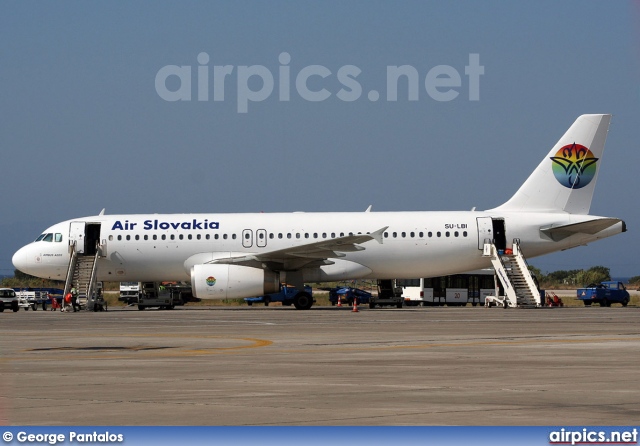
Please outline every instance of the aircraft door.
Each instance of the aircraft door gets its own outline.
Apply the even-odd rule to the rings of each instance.
[[[477,217],[478,235],[478,249],[482,250],[484,247],[485,240],[491,241],[494,239],[493,230],[493,221],[491,217]]]
[[[265,229],[260,229],[256,231],[256,235],[257,239],[256,242],[257,246],[262,248],[266,247],[267,241],[267,233]]]
[[[243,247],[247,248],[251,248],[253,244],[253,231],[249,229],[244,229],[242,235],[242,241]]]
[[[69,237],[70,243],[75,242],[76,246],[76,252],[79,254],[84,254],[85,246],[85,222],[70,222],[70,228]]]

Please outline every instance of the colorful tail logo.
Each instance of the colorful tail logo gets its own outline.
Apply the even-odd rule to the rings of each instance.
[[[207,277],[206,282],[208,286],[214,286],[216,282],[216,278],[212,276],[208,276],[210,277]]]
[[[588,185],[594,179],[596,172],[596,164],[598,160],[588,148],[575,142],[559,149],[555,156],[551,157],[553,173],[559,183],[568,188],[579,189]]]

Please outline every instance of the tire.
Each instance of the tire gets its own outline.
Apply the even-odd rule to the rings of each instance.
[[[294,298],[294,305],[297,310],[309,310],[313,304],[313,300],[312,296],[305,292],[299,292]]]
[[[331,306],[335,306],[337,304],[335,302],[331,301]]]
[[[37,303],[35,303],[31,305],[31,307],[33,310],[34,311],[38,310],[37,309]]]
[[[503,302],[503,308],[506,309],[508,308],[508,303],[506,297]]]
[[[599,302],[599,305],[602,307],[606,307],[610,306],[610,305],[607,299],[603,299],[603,300]]]
[[[399,302],[396,304],[396,308],[401,309],[403,306],[403,302]]]
[[[17,312],[19,309],[20,308],[18,303],[17,301],[13,301],[11,305],[11,307],[13,312]]]
[[[369,308],[372,309],[376,308],[375,307],[375,304],[370,302],[369,304]]]
[[[585,306],[591,306],[592,302],[590,301],[584,300],[586,301],[583,301]]]
[[[42,306],[43,311],[46,311],[47,309],[47,305],[45,301],[44,303],[43,301]]]
[[[4,312],[5,307],[4,306],[4,302],[2,301],[0,301],[0,312]]]
[[[252,306],[253,302],[249,301],[247,303],[248,306]]]
[[[621,303],[623,307],[626,307],[627,306],[629,302],[629,298],[625,298]]]
[[[265,306],[269,306],[270,302],[270,298],[269,297],[265,297],[264,302]]]
[[[138,310],[142,311],[145,310],[145,306],[139,305],[138,306]]]

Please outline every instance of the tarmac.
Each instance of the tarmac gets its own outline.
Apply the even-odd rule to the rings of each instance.
[[[99,313],[85,312],[73,313],[20,311],[0,313],[0,425],[500,425],[636,425],[640,417],[640,307],[589,307],[528,309],[421,307],[397,309],[361,309],[356,314],[347,307],[316,307],[306,312],[287,307],[185,307],[170,311],[119,308]]]

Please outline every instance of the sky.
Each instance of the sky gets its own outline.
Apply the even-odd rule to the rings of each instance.
[[[604,265],[616,276],[640,275],[637,256],[640,209],[637,205],[640,113],[640,2],[565,1],[517,2],[503,1],[329,1],[54,2],[6,1],[0,3],[0,149],[2,156],[2,212],[0,220],[0,274],[13,274],[12,254],[55,222],[100,213],[124,213],[362,211],[372,204],[374,211],[490,209],[508,200],[577,117],[586,113],[612,113],[613,117],[590,213],[624,219],[630,231],[587,246],[530,260],[544,272]],[[405,65],[418,74],[414,90],[400,80],[396,100],[389,96],[387,70]],[[467,74],[475,59],[484,73]]]

